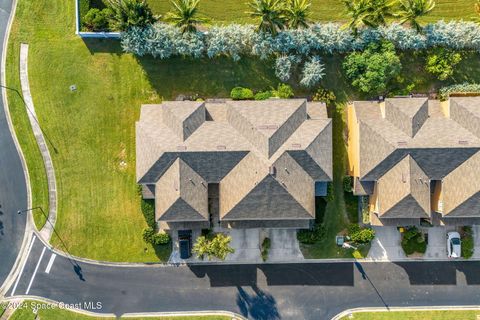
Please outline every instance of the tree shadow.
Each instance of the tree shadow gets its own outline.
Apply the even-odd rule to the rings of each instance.
[[[295,286],[301,285],[308,286],[347,286],[351,287],[354,285],[353,264],[349,262],[347,263],[337,263],[333,264],[321,263],[302,263],[280,264],[269,264],[259,265],[258,268],[263,272],[266,277],[267,284],[273,286],[286,286],[290,285]]]
[[[236,301],[242,315],[249,318],[259,320],[275,320],[281,318],[278,310],[276,302],[273,296],[263,291],[256,286],[252,286],[253,294],[249,294],[241,287],[237,287],[238,292]]]
[[[226,57],[220,57],[212,59],[206,58],[199,59],[175,57],[167,59],[156,59],[150,56],[136,58],[146,74],[152,87],[156,90],[157,94],[167,100],[174,100],[178,95],[197,96],[202,98],[225,97],[229,97],[232,88],[238,86],[248,87],[256,91],[266,90],[276,86],[280,81],[275,77],[273,66],[275,61],[271,60],[261,60],[249,57],[243,57],[238,61],[234,61],[230,58]]]
[[[480,285],[480,276],[479,278],[480,262],[478,261],[459,261],[454,263],[453,263],[457,271],[458,271],[464,274],[467,285]]]
[[[225,287],[256,286],[256,280],[257,276],[256,265],[201,265],[189,264],[188,266],[197,278],[203,278],[208,275],[211,287]]]
[[[408,276],[411,285],[456,285],[456,274],[457,266],[451,262],[433,262],[423,261],[421,262],[396,262],[395,264],[404,269]]]

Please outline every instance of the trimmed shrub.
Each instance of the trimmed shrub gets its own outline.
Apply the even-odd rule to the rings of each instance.
[[[272,97],[272,92],[270,91],[260,91],[262,92],[257,92],[254,97],[255,100],[266,100]]]
[[[101,10],[96,8],[91,8],[88,12],[84,17],[83,22],[84,26],[89,30],[94,31],[107,31],[109,28],[109,20],[112,13],[110,9],[106,8]]]
[[[126,31],[133,27],[141,27],[139,28],[148,27],[158,20],[153,14],[146,0],[111,0],[107,2],[112,12],[110,19],[110,24],[115,31]]]
[[[297,232],[297,238],[300,243],[307,244],[313,244],[320,240],[325,234],[325,229],[323,225],[324,224],[315,224],[313,228],[311,229],[302,229]]]
[[[230,95],[233,100],[246,100],[253,99],[254,97],[253,91],[251,89],[240,87],[236,87],[232,89]]]
[[[271,244],[270,238],[266,237],[263,241],[262,243],[261,254],[262,260],[265,261],[268,259],[269,251]]]
[[[82,23],[84,17],[88,12],[90,9],[90,0],[79,0],[79,13]]]
[[[145,228],[143,231],[142,237],[143,235],[143,240],[147,243],[151,243],[153,242],[153,238],[155,234],[155,230],[153,228],[149,227]]]
[[[371,242],[373,240],[375,236],[375,232],[373,229],[369,228],[362,228],[357,224],[350,224],[347,229],[347,233],[351,241],[357,244],[367,244]]]
[[[470,83],[464,83],[462,84],[457,84],[441,88],[439,91],[439,96],[441,101],[449,100],[448,99],[451,93],[465,93],[476,94],[480,95],[480,84]]]
[[[162,232],[154,234],[152,240],[152,244],[157,245],[164,245],[169,243],[170,241],[170,237],[167,233],[163,232]]]
[[[148,200],[142,199],[141,202],[141,210],[143,214],[148,226],[153,229],[157,228],[156,227],[155,214],[155,204],[154,200]]]
[[[410,227],[407,231],[403,233],[402,238],[401,244],[404,251],[406,255],[410,255],[416,252],[423,254],[426,250],[427,245],[424,238],[423,234],[415,227]]]
[[[311,87],[315,85],[325,76],[324,67],[319,57],[312,57],[309,61],[305,62],[304,67],[302,73],[302,77],[300,81],[300,84],[305,87]]]
[[[468,226],[466,226],[462,228],[461,235],[461,256],[466,259],[467,259],[471,258],[474,252],[474,242],[472,228]]]
[[[279,83],[276,90],[272,88],[271,93],[272,91],[272,95],[278,98],[286,99],[290,98],[294,96],[294,93],[292,87],[287,84]]]
[[[321,87],[320,87],[313,96],[312,100],[314,101],[318,101],[323,102],[327,105],[329,105],[336,100],[336,97],[333,91],[330,91]]]
[[[454,68],[462,59],[461,54],[448,49],[442,48],[437,48],[429,53],[427,58],[427,62],[425,68],[427,72],[437,77],[437,79],[442,81],[450,78],[453,74]]]

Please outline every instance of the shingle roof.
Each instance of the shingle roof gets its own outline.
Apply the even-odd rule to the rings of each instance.
[[[156,195],[162,198],[162,204],[157,206],[158,215],[162,220],[172,219],[176,211],[182,211],[178,219],[198,218],[196,212],[205,218],[203,203],[201,209],[197,201],[205,196],[198,193],[182,195],[169,189],[172,179],[171,170],[190,172],[183,175],[194,176],[205,183],[219,183],[221,216],[230,219],[301,219],[314,217],[314,181],[330,181],[332,176],[332,133],[331,119],[327,119],[326,106],[320,103],[307,104],[304,99],[271,99],[266,101],[229,101],[222,103],[176,102],[142,106],[140,119],[136,124],[137,138],[137,181],[142,184],[156,184]],[[255,206],[256,210],[250,211],[251,206]],[[162,192],[163,187],[169,192]]]
[[[426,183],[421,197],[417,196],[403,184],[398,184],[391,175],[408,159],[417,166],[417,175],[422,176],[422,180],[442,180],[443,211],[445,216],[466,217],[473,215],[480,216],[480,172],[478,168],[480,145],[480,97],[473,98],[450,98],[448,108],[435,101],[429,101],[423,98],[408,98],[386,99],[384,105],[374,102],[354,102],[354,110],[359,124],[360,182],[377,181],[379,184],[378,197],[388,204],[386,208],[380,201],[381,218],[404,218],[419,217],[431,211],[426,199],[429,198]],[[382,184],[392,186],[381,189]],[[414,178],[410,172],[410,179]]]
[[[378,191],[378,199],[379,213],[382,218],[398,218],[399,216],[407,218],[418,217],[428,217],[430,212],[430,182],[427,176],[418,165],[412,157],[406,156],[380,178],[377,185]]]

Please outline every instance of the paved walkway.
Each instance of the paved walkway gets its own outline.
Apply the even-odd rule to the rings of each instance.
[[[49,241],[53,232],[53,226],[55,225],[57,214],[57,191],[54,167],[48,147],[42,130],[38,122],[30,90],[28,75],[28,44],[21,44],[20,55],[20,77],[23,97],[25,102],[30,123],[35,137],[41,153],[46,171],[47,177],[49,197],[49,205],[48,220],[51,222],[46,222],[40,233],[47,241]]]
[[[372,243],[372,245],[367,257],[374,260],[383,261],[390,261],[394,260],[403,259],[406,257],[404,252],[401,246],[401,236],[396,227],[384,226],[380,227],[373,227],[374,231],[375,229],[376,236]]]
[[[472,258],[475,259],[480,259],[480,225],[473,225],[472,228],[474,235],[474,252]]]

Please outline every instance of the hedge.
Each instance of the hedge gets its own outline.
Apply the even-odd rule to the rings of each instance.
[[[464,83],[462,84],[457,84],[441,88],[439,91],[439,96],[441,101],[443,101],[448,100],[448,99],[450,95],[455,93],[456,94],[462,93],[466,95],[480,95],[480,84],[471,83]]]
[[[317,23],[306,29],[293,29],[283,30],[273,37],[270,33],[256,32],[255,26],[234,24],[214,27],[207,32],[181,33],[179,29],[174,26],[160,22],[148,26],[144,28],[134,27],[123,33],[121,39],[123,50],[140,56],[149,55],[160,58],[168,58],[172,56],[205,57],[229,56],[236,60],[246,55],[255,56],[265,59],[275,55],[294,55],[309,56],[317,53],[344,53],[363,49],[371,43],[386,40],[392,42],[398,50],[417,50],[435,47],[443,47],[458,50],[480,50],[480,25],[474,22],[457,21],[446,22],[442,20],[435,23],[427,24],[424,28],[422,33],[395,23],[379,28],[363,28],[356,37],[350,29],[342,28],[341,24],[329,23],[323,24]]]

